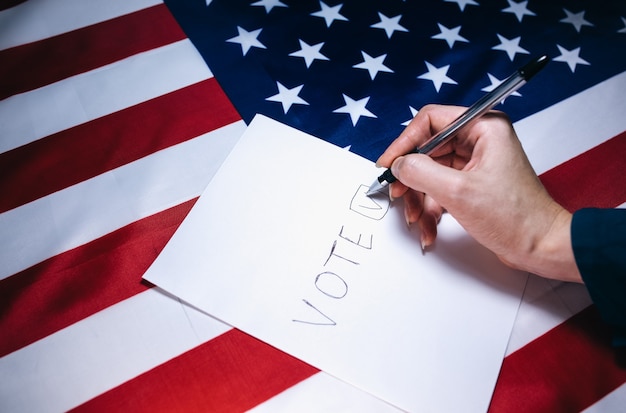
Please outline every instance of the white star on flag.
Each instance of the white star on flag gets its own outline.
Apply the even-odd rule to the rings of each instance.
[[[288,55],[290,56],[297,57],[302,57],[305,61],[307,67],[308,69],[315,60],[328,60],[330,59],[320,53],[320,49],[324,46],[324,42],[319,43],[314,45],[310,45],[300,39],[299,41],[301,49]]]
[[[411,119],[410,119],[406,121],[401,124],[403,126],[408,126],[408,125],[413,119],[417,114],[418,112],[418,110],[411,106],[409,106],[409,109],[412,115]]]
[[[488,76],[491,84],[481,89],[481,91],[487,92],[491,92],[503,82],[503,80],[501,80],[492,75],[493,74],[487,73]],[[521,97],[522,95],[517,91],[516,91],[511,94],[511,96],[516,96]],[[505,103],[503,99],[501,103]]]
[[[525,54],[529,54],[529,52],[518,45],[522,37],[518,37],[513,39],[507,39],[499,34],[497,34],[500,41],[500,44],[493,47],[492,49],[497,50],[505,51],[512,62],[517,53]]]
[[[365,108],[366,106],[370,98],[371,97],[366,97],[361,99],[357,101],[342,93],[344,99],[345,105],[337,109],[333,110],[333,113],[344,113],[349,114],[352,122],[353,126],[355,126],[361,116],[373,118],[377,118],[378,117]]]
[[[365,69],[368,70],[371,80],[374,80],[378,72],[384,72],[393,73],[393,71],[383,64],[387,54],[384,54],[377,57],[373,57],[366,53],[362,51],[362,55],[364,60],[363,62],[353,66],[353,68]]]
[[[478,6],[478,4],[476,1],[472,0],[444,0],[447,2],[457,3],[459,6],[461,11],[464,11],[465,6],[468,5],[474,5]]]
[[[458,26],[454,28],[450,29],[443,25],[438,23],[438,26],[440,30],[440,33],[433,36],[430,38],[445,40],[451,49],[456,41],[463,42],[470,42],[466,38],[462,37],[459,33],[462,26]]]
[[[527,8],[528,1],[524,1],[517,3],[511,0],[507,0],[510,6],[502,10],[503,12],[512,13],[516,16],[519,22],[522,22],[524,15],[535,16],[537,15]]]
[[[577,13],[573,13],[566,9],[563,9],[567,16],[567,17],[559,21],[563,23],[568,23],[572,24],[577,32],[580,32],[581,28],[585,25],[593,27],[594,25],[584,19],[584,11]]]
[[[295,104],[309,105],[310,104],[298,96],[300,92],[304,85],[300,85],[290,89],[286,87],[279,82],[276,82],[278,87],[279,93],[270,97],[266,98],[266,100],[281,103],[283,108],[284,113],[286,114],[292,105]]]
[[[447,72],[451,66],[448,65],[438,68],[425,60],[426,67],[427,65],[428,72],[417,77],[421,79],[431,80],[437,92],[439,92],[440,88],[444,83],[451,84],[457,84],[457,82],[447,76]]]
[[[253,6],[262,6],[266,9],[266,13],[268,13],[275,7],[289,7],[283,3],[279,0],[261,0],[251,4]]]
[[[378,14],[381,21],[369,27],[383,29],[386,33],[388,38],[392,38],[391,37],[395,31],[407,32],[409,30],[399,24],[399,20],[403,17],[400,15],[393,17],[388,17],[383,14],[379,12]]]
[[[557,44],[557,46],[561,54],[553,59],[554,61],[563,62],[567,63],[572,72],[576,72],[575,71],[577,64],[587,65],[591,64],[583,59],[579,57],[580,47],[574,49],[570,51],[564,48]]]
[[[312,16],[321,17],[325,20],[327,27],[330,27],[332,23],[336,20],[343,21],[348,21],[348,19],[339,13],[341,8],[344,4],[335,5],[337,6],[330,7],[321,1],[320,2],[321,10],[317,12],[311,14]]]
[[[237,25],[238,36],[234,37],[225,41],[240,44],[244,57],[247,53],[251,47],[255,47],[259,48],[266,49],[266,48],[257,38],[260,33],[263,29],[259,29],[249,32]]]

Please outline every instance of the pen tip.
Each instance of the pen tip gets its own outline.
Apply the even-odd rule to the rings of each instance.
[[[377,179],[369,188],[367,192],[366,191],[366,196],[370,197],[383,192],[383,191],[387,185],[385,185],[381,184]]]

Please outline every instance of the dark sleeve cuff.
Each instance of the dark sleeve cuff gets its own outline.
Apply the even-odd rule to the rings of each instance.
[[[613,345],[617,347],[626,348],[626,209],[594,209],[590,208],[580,210],[574,213],[571,228],[572,245],[577,265],[591,298],[598,309],[603,319],[613,329]]]

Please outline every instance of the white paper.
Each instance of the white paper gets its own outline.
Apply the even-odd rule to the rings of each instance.
[[[385,196],[372,200],[364,195],[368,185],[381,173],[372,163],[351,153],[262,116],[256,117],[144,278],[210,314],[406,411],[487,411],[527,276],[506,268],[492,254],[474,242],[450,216],[443,217],[435,247],[423,255],[417,230],[410,231],[404,221],[401,202],[390,204]]]

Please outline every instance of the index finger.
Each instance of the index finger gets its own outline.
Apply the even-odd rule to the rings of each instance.
[[[412,151],[421,145],[429,139],[435,134],[443,129],[461,115],[466,108],[457,106],[435,105],[430,104],[423,107],[409,124],[398,137],[391,144],[378,159],[376,165],[384,167],[390,167],[391,163],[398,157],[406,154]]]

